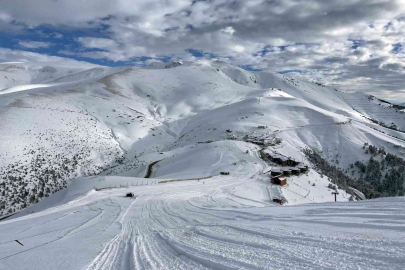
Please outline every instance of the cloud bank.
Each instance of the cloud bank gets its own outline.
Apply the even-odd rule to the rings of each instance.
[[[391,99],[397,99],[405,96],[405,65],[404,61],[405,17],[405,0],[356,0],[334,1],[312,0],[252,0],[246,1],[210,0],[204,1],[170,0],[163,1],[153,0],[103,0],[69,1],[36,0],[34,5],[30,0],[16,0],[3,2],[0,11],[0,32],[17,40],[15,44],[9,44],[9,49],[15,50],[27,49],[31,50],[42,49],[41,54],[47,53],[46,49],[55,49],[55,55],[102,63],[106,62],[140,65],[156,60],[178,59],[193,60],[201,57],[218,59],[254,69],[270,70],[276,72],[289,72],[342,89],[366,91]],[[39,41],[33,33],[40,33],[45,29],[55,32],[42,35]]]

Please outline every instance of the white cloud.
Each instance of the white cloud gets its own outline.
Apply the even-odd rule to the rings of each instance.
[[[380,89],[386,93],[402,89],[400,85],[405,85],[403,62],[405,54],[404,50],[397,49],[396,54],[392,53],[395,44],[405,44],[405,7],[404,0],[359,0],[337,1],[310,0],[306,1],[288,0],[261,0],[241,1],[215,0],[205,1],[179,0],[138,0],[135,5],[132,0],[103,0],[69,1],[36,0],[34,4],[27,0],[15,0],[3,2],[0,14],[0,31],[5,31],[25,24],[27,28],[42,24],[48,24],[56,27],[72,27],[84,30],[88,36],[75,38],[81,47],[73,51],[62,50],[61,53],[97,59],[105,59],[115,61],[135,61],[134,58],[144,56],[155,58],[164,55],[186,60],[197,59],[185,50],[192,48],[223,59],[232,58],[233,63],[241,65],[251,65],[255,68],[268,69],[273,71],[288,70],[304,70],[301,76],[315,77],[326,83],[356,90],[369,90]],[[353,40],[359,40],[359,46],[354,46]],[[95,28],[94,37],[90,35]]]
[[[18,44],[19,46],[30,49],[43,48],[48,48],[54,44],[48,42],[30,41],[19,41]]]
[[[234,47],[233,45],[233,50],[240,53],[245,51],[246,50],[245,47],[244,47],[240,45],[235,45]]]
[[[54,38],[61,39],[65,36],[64,35],[60,33],[54,33]]]
[[[11,1],[2,1],[2,11],[17,20],[33,26],[43,24],[51,24],[55,25],[60,24],[80,25],[82,23],[86,23],[90,21],[95,21],[101,18],[105,18],[111,15],[119,17],[129,17],[134,16],[130,20],[147,21],[159,20],[167,14],[179,11],[191,5],[192,1],[188,0],[168,0],[164,1],[156,0],[138,0],[135,2],[131,0],[97,0],[75,1],[66,1],[36,0],[34,4],[29,0],[15,0]]]
[[[45,54],[41,54],[33,52],[29,52],[20,50],[14,50],[0,47],[0,62],[58,62],[63,63],[67,65],[89,67],[89,68],[97,66],[86,62],[78,61],[72,59],[54,56],[50,56]]]
[[[222,32],[226,34],[233,35],[233,34],[235,31],[233,27],[229,26],[221,30]]]
[[[117,42],[111,39],[101,38],[84,37],[80,37],[76,40],[84,47],[89,48],[109,49],[113,49],[117,47],[118,46]]]
[[[7,13],[0,11],[0,21],[8,22],[12,21],[12,17]]]
[[[89,58],[96,59],[106,59],[114,61],[127,61],[134,57],[143,55],[147,52],[144,47],[134,45],[125,43],[120,43],[111,39],[101,38],[85,37],[81,37],[76,40],[82,45],[83,49],[101,49],[98,51],[91,51],[81,50],[77,52],[73,52],[64,50],[59,51],[60,54],[68,55],[72,55]]]

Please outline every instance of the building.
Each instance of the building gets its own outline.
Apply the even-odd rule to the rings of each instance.
[[[275,168],[271,170],[271,176],[277,176],[282,174],[281,170],[276,168]]]
[[[275,154],[268,158],[272,161],[280,165],[284,166],[288,166],[289,160],[288,158],[277,154]]]
[[[297,168],[299,168],[301,172],[307,172],[308,170],[308,166],[306,165],[299,165],[299,167]]]
[[[293,167],[297,166],[301,166],[301,163],[293,159],[279,154],[274,153],[264,152],[267,154],[267,158],[271,161],[283,166],[289,166]]]
[[[297,166],[301,163],[292,159],[289,159],[289,166]]]
[[[292,168],[291,169],[292,174],[297,175],[299,175],[301,171],[300,168],[294,168],[296,167]]]
[[[259,145],[264,145],[264,142],[259,140],[256,140],[251,143],[253,143]]]
[[[277,185],[283,186],[287,184],[287,180],[286,178],[282,179],[279,177],[274,177],[270,179],[272,180],[270,181],[274,184],[278,184]]]
[[[291,175],[291,173],[292,173],[290,169],[286,168],[282,170],[284,176],[285,175]]]

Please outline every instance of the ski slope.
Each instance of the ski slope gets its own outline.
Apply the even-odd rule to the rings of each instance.
[[[381,199],[370,201],[343,203],[306,204],[299,206],[274,206],[253,198],[248,192],[235,192],[239,187],[247,191],[252,184],[252,175],[240,173],[233,176],[217,176],[209,179],[156,184],[156,180],[125,177],[98,177],[78,180],[70,187],[41,202],[29,210],[30,214],[20,213],[17,217],[0,223],[0,269],[7,269],[306,269],[402,269],[405,262],[405,239],[401,236],[405,229],[404,198]],[[83,192],[92,186],[137,185],[144,181],[144,185]],[[125,192],[134,192],[135,198],[124,198]],[[48,200],[52,198],[57,197],[51,204]],[[17,244],[16,238],[25,246]]]

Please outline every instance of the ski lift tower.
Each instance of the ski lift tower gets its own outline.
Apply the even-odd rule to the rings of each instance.
[[[337,200],[337,195],[340,193],[337,191],[333,191],[332,194],[334,194],[335,198],[335,203]]]

